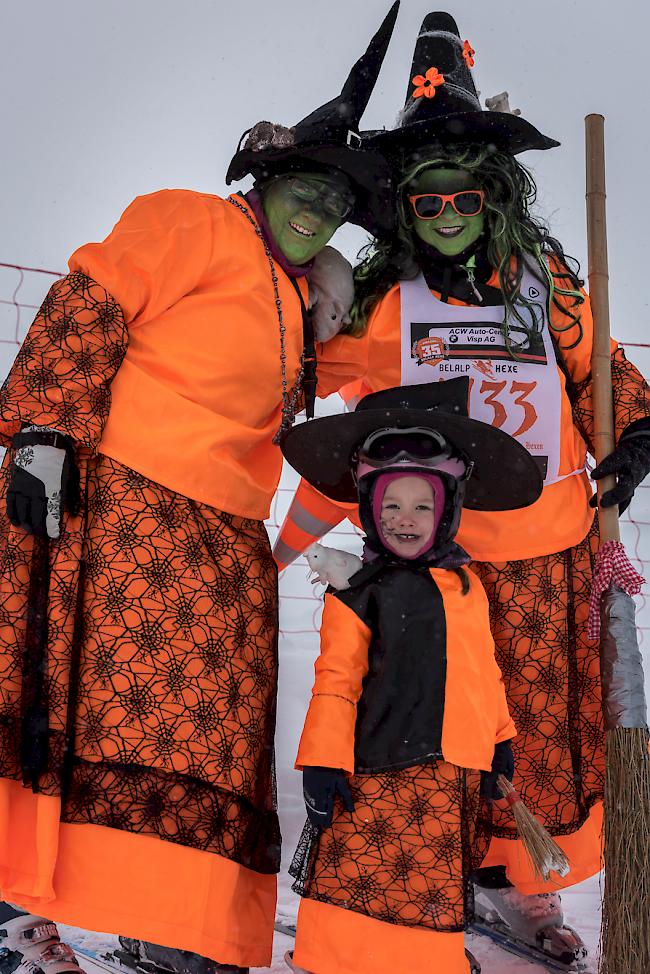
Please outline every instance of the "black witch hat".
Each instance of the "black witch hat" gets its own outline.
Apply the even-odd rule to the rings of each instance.
[[[427,15],[422,24],[415,48],[405,105],[395,129],[378,132],[366,142],[371,147],[380,146],[384,151],[399,150],[408,154],[431,144],[477,143],[494,145],[496,149],[515,155],[528,149],[547,149],[558,146],[558,142],[544,135],[520,116],[506,112],[482,110],[471,70],[475,53],[468,41],[462,41],[454,18],[446,12],[435,12]]]
[[[389,389],[364,396],[353,412],[319,418],[293,427],[283,437],[280,444],[283,454],[294,469],[324,495],[340,502],[357,502],[357,491],[351,470],[356,452],[370,434],[381,429],[423,427],[438,431],[473,463],[472,473],[466,485],[464,506],[474,510],[494,511],[516,509],[528,506],[541,495],[542,480],[538,465],[528,451],[511,436],[499,429],[468,417],[469,380],[466,376],[450,380]]]
[[[340,94],[290,128],[268,122],[259,122],[243,135],[226,174],[226,184],[250,174],[260,181],[290,171],[327,171],[333,168],[342,172],[350,179],[356,200],[353,210],[348,219],[373,233],[392,229],[394,217],[390,191],[390,174],[384,161],[378,153],[362,146],[359,125],[377,80],[396,21],[400,0],[395,1],[364,54],[353,67]]]

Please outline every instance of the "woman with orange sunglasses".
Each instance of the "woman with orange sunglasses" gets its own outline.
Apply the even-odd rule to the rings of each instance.
[[[585,468],[587,451],[593,454],[591,380],[592,318],[577,266],[530,210],[537,190],[531,175],[515,158],[519,152],[558,145],[515,113],[482,110],[471,71],[474,53],[449,14],[430,14],[424,21],[416,48],[406,103],[397,129],[377,134],[371,142],[390,158],[398,185],[398,231],[378,237],[355,272],[356,297],[347,349],[350,376],[362,374],[344,390],[348,401],[393,386],[436,382],[463,375],[470,379],[470,415],[514,435],[536,459],[545,482],[541,498],[528,509],[495,514],[464,512],[458,537],[488,593],[497,655],[518,735],[514,742],[518,785],[526,802],[564,847],[573,865],[569,876],[546,886],[534,880],[508,814],[496,815],[491,848],[476,878],[476,906],[483,921],[494,921],[512,937],[568,963],[586,952],[579,935],[565,925],[557,889],[596,874],[600,867],[604,759],[598,645],[586,637],[593,557],[597,543],[591,484]],[[612,373],[618,447],[591,475],[618,474],[618,485],[602,499],[624,511],[638,485],[650,471],[650,391],[621,348],[612,343]],[[282,566],[348,514],[302,483],[274,551]]]

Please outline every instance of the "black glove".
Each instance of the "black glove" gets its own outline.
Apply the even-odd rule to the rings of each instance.
[[[313,825],[323,828],[329,827],[332,822],[335,800],[337,792],[340,796],[347,811],[352,812],[355,808],[345,773],[341,770],[322,767],[306,767],[303,771],[303,794],[308,818]]]
[[[23,528],[27,533],[57,538],[60,534],[64,508],[75,514],[79,511],[79,474],[74,455],[74,447],[70,438],[55,430],[30,425],[14,436],[12,442],[16,452],[11,467],[6,501],[8,518],[13,525]]]
[[[490,800],[495,800],[503,797],[497,783],[498,775],[504,775],[511,783],[514,776],[514,756],[510,741],[499,742],[495,747],[491,772],[482,771],[480,791],[481,796]]]
[[[612,473],[617,475],[617,486],[606,492],[601,499],[601,507],[606,508],[619,504],[619,516],[627,509],[636,489],[650,472],[650,419],[644,418],[629,425],[623,432],[616,448],[596,466],[591,475],[592,479],[597,480]],[[589,503],[593,507],[597,506],[597,495],[594,495]]]

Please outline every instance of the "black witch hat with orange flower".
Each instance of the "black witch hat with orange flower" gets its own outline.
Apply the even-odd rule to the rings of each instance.
[[[258,181],[291,171],[326,171],[333,168],[345,174],[351,182],[356,204],[347,220],[358,224],[373,233],[391,229],[393,222],[390,174],[383,157],[376,151],[362,145],[359,126],[377,80],[394,27],[399,7],[399,0],[395,1],[363,55],[353,67],[339,95],[315,110],[291,128],[268,122],[259,122],[244,134],[227,171],[226,184],[251,173]]]
[[[495,149],[514,155],[529,149],[547,149],[558,146],[558,142],[544,135],[521,116],[506,112],[482,110],[472,73],[475,52],[468,40],[462,40],[455,19],[445,11],[427,14],[422,24],[416,44],[405,104],[396,128],[375,134],[366,143],[389,152],[393,149],[408,153],[433,144],[447,145],[468,142],[494,145]]]

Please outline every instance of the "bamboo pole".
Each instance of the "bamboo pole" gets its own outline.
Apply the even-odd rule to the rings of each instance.
[[[624,716],[607,727],[607,710],[605,706],[606,728],[605,742],[606,764],[604,810],[604,849],[605,869],[600,968],[601,974],[650,974],[650,761],[648,757],[648,732],[644,720],[627,722]],[[605,204],[604,117],[590,114],[586,119],[587,216],[590,296],[594,322],[594,337],[592,364],[595,451],[598,463],[615,447],[611,375],[608,276]],[[630,606],[628,618],[608,621],[617,624],[617,629],[610,629],[610,641],[621,644],[621,656],[625,656],[624,643],[636,642],[633,602],[628,595]],[[600,542],[620,541],[617,505],[610,508],[599,508]],[[608,477],[598,481],[598,496],[615,485],[615,477]],[[601,642],[601,665],[604,660],[604,650]]]
[[[608,254],[607,249],[604,131],[604,116],[590,113],[586,118],[586,191],[588,242],[589,293],[594,322],[592,361],[595,457],[598,464],[615,449],[615,440],[611,375]],[[608,540],[620,540],[617,506],[599,510],[600,544]],[[615,477],[611,475],[598,481],[598,497],[615,486]]]

